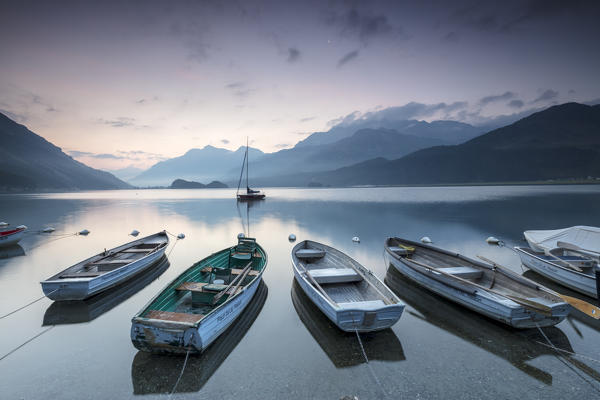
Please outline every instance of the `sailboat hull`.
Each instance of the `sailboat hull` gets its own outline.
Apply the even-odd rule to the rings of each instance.
[[[238,201],[248,201],[261,200],[265,199],[266,195],[262,193],[257,193],[255,194],[238,194],[237,197]]]

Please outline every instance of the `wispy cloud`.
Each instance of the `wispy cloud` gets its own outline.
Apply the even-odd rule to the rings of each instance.
[[[484,106],[489,104],[492,103],[509,100],[515,97],[515,93],[508,91],[504,93],[499,95],[492,95],[484,97],[479,100],[479,105]]]
[[[531,102],[531,104],[552,100],[558,97],[559,93],[560,92],[551,89],[547,89],[540,95]]]
[[[117,117],[119,118],[111,119],[99,118],[94,122],[97,124],[106,125],[111,127],[116,128],[132,127],[142,129],[149,128],[149,125],[138,124],[135,118],[127,117]]]
[[[248,88],[245,82],[237,81],[225,85],[225,88],[231,91],[232,94],[237,97],[242,98],[248,97],[252,93],[256,92],[256,89]]]
[[[75,158],[83,158],[106,159],[119,160],[142,161],[153,160],[160,161],[168,158],[160,154],[147,152],[139,150],[125,151],[118,151],[115,153],[96,153],[83,151],[73,150],[67,150],[66,153]]]
[[[346,54],[341,58],[340,59],[337,64],[337,67],[340,68],[349,62],[350,62],[358,57],[359,53],[357,49]]]
[[[521,108],[524,106],[524,102],[523,101],[518,99],[513,99],[515,100],[511,100],[507,105],[508,107],[515,108]]]
[[[301,56],[301,51],[294,47],[291,47],[288,49],[287,60],[290,63],[294,63],[300,60]]]
[[[302,123],[311,121],[312,120],[316,119],[316,117],[314,116],[310,116],[312,117],[308,117],[302,118],[298,121]]]
[[[409,37],[401,26],[394,26],[385,14],[375,14],[353,7],[352,8],[346,9],[340,13],[332,12],[326,16],[325,21],[327,25],[335,27],[344,38],[358,39],[365,47],[373,41],[377,39],[396,39]]]
[[[220,142],[226,145],[230,143],[230,141],[226,139],[221,139]]]

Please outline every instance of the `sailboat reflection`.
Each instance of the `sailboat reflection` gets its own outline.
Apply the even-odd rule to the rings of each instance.
[[[63,301],[53,302],[46,311],[43,320],[43,326],[50,325],[70,324],[88,322],[98,317],[126,300],[144,288],[160,276],[168,269],[170,264],[166,256],[163,256],[155,265],[140,273],[132,279],[127,281],[120,285],[85,300],[71,301]]]
[[[465,309],[438,296],[409,281],[393,268],[389,267],[384,281],[411,309],[405,311],[413,316],[427,322],[506,360],[526,374],[548,385],[552,385],[552,375],[526,362],[544,355],[557,355],[554,350],[539,343],[545,343],[545,339],[538,330],[532,329],[516,331]],[[573,350],[566,335],[559,329],[555,327],[542,328],[544,333],[556,347],[569,351]]]
[[[198,356],[190,356],[175,392],[199,392],[206,383],[243,338],[261,311],[267,297],[268,289],[265,283],[261,281],[254,298],[240,316],[205,352]],[[139,351],[133,359],[132,368],[132,381],[135,395],[170,393],[173,389],[179,377],[184,360],[183,358],[164,355],[160,355]]]
[[[294,279],[291,291],[292,302],[301,320],[316,341],[330,359],[336,368],[343,368],[366,363],[355,333],[344,332],[339,329],[317,308]],[[405,357],[400,341],[391,328],[376,332],[368,333],[361,333],[361,339],[369,361],[377,360],[384,361],[404,361]]]
[[[13,245],[5,247],[0,247],[0,259],[12,258],[13,257],[21,256],[25,255],[25,251],[24,250],[20,245],[16,244]]]

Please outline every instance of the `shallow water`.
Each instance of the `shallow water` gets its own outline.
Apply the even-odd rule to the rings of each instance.
[[[26,195],[0,195],[0,220],[29,226],[30,232],[19,245],[0,254],[0,278],[0,316],[41,296],[39,281],[99,251],[133,239],[127,234],[136,228],[143,236],[164,229],[175,234],[182,232],[187,236],[176,244],[166,262],[156,266],[134,282],[83,302],[60,304],[43,299],[24,310],[0,320],[0,357],[39,333],[44,333],[0,362],[0,399],[62,399],[147,398],[164,397],[172,390],[180,374],[184,358],[151,356],[137,351],[129,340],[130,319],[166,284],[194,262],[235,242],[238,231],[249,231],[268,252],[269,260],[262,289],[248,312],[201,357],[191,357],[172,398],[208,398],[245,399],[292,398],[337,399],[344,396],[371,398],[600,398],[600,323],[578,313],[543,333],[556,346],[581,355],[560,357],[537,330],[514,331],[413,286],[394,271],[388,271],[382,257],[384,238],[394,235],[416,240],[428,235],[436,245],[472,256],[483,255],[522,273],[517,255],[505,248],[487,246],[485,238],[496,235],[510,246],[522,244],[522,232],[527,229],[549,229],[577,225],[600,226],[600,186],[491,186],[471,187],[324,189],[269,189],[267,200],[250,206],[235,202],[233,190],[169,190],[113,191]],[[357,259],[392,287],[408,306],[399,322],[391,330],[361,336],[370,364],[366,364],[356,336],[339,332],[307,299],[293,282],[288,235],[293,232],[299,240],[308,238],[330,244]],[[52,236],[33,233],[47,226],[57,228]],[[92,231],[88,236],[57,236],[85,229]],[[360,244],[352,243],[351,237],[360,236]],[[539,279],[528,271],[527,277]]]

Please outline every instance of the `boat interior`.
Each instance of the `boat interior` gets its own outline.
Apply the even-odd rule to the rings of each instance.
[[[139,243],[134,242],[129,246],[117,248],[113,250],[103,252],[91,259],[75,265],[65,270],[53,279],[89,278],[93,278],[104,274],[131,263],[165,247],[169,244],[165,235],[156,235]]]
[[[549,253],[537,252],[529,248],[524,247],[520,247],[517,249],[528,254],[539,258],[544,261],[559,265],[559,266],[579,272],[587,275],[594,276],[595,272],[594,268],[598,265],[597,261],[588,256],[569,249],[558,248],[552,249]]]
[[[146,318],[179,322],[194,323],[199,321],[228,299],[236,295],[259,276],[266,263],[265,255],[262,249],[256,243],[255,238],[240,238],[237,245],[214,254],[199,262],[191,267],[173,282],[144,310],[140,316]]]
[[[378,292],[381,291],[390,291],[382,285],[377,291],[374,286],[373,279],[367,276],[362,272],[358,263],[349,257],[334,249],[311,241],[304,241],[294,253],[296,263],[301,273],[306,272],[308,281],[318,290],[324,292],[328,298],[342,308],[346,305],[354,308],[358,303],[365,307],[381,307],[387,304],[396,303],[389,298],[394,298],[393,293],[385,297]]]
[[[428,270],[433,271],[428,276],[451,286],[467,290],[475,290],[479,287],[495,293],[535,305],[552,306],[553,304],[564,303],[562,299],[542,289],[537,285],[509,271],[469,259],[463,256],[397,238],[389,238],[386,242],[386,249],[397,257],[406,260],[405,264],[422,273]]]

